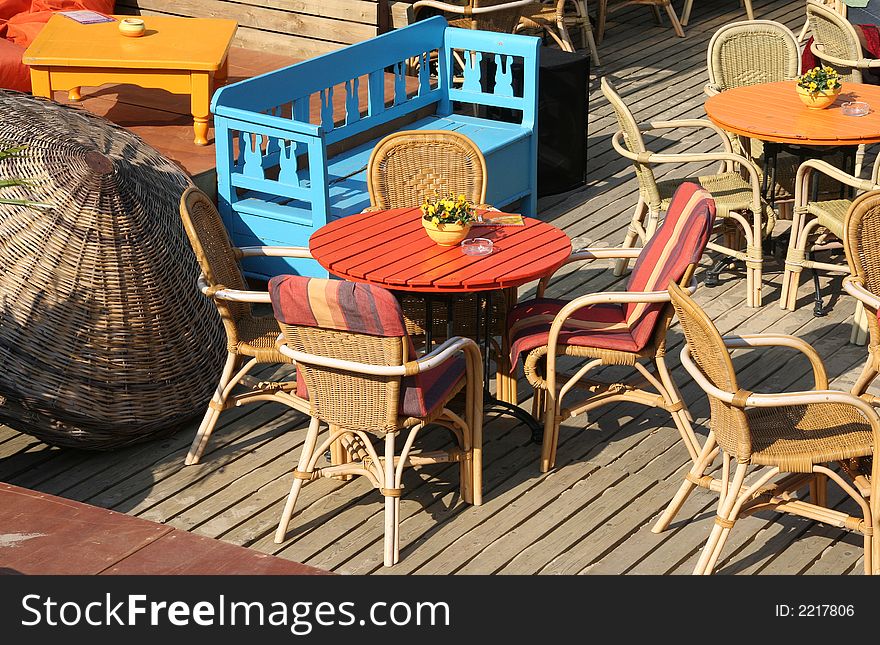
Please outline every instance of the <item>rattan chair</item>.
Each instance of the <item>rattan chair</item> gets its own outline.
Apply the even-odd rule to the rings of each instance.
[[[593,293],[568,301],[543,298],[550,276],[539,281],[536,299],[520,303],[509,314],[509,344],[512,365],[521,357],[526,378],[534,389],[533,416],[544,418],[544,433],[540,467],[543,473],[554,467],[561,421],[610,403],[624,401],[662,408],[669,412],[692,458],[696,460],[700,447],[691,427],[687,412],[665,362],[666,334],[673,314],[664,286],[671,280],[695,290],[694,273],[712,229],[715,209],[708,192],[689,182],[677,190],[663,223],[644,249],[588,249],[573,253],[569,262],[626,257],[639,259],[624,291]],[[605,366],[629,366],[646,384],[625,382],[609,383],[584,379],[588,373]],[[587,362],[572,374],[557,372],[558,356],[576,357]],[[574,391],[587,392],[587,397],[573,403],[566,400]]]
[[[880,372],[880,328],[877,315],[880,310],[880,191],[875,190],[862,194],[854,201],[846,216],[842,237],[850,275],[844,278],[843,285],[846,292],[855,297],[864,309],[868,338],[868,359],[851,391],[855,396],[865,396],[875,405],[879,404],[877,397],[866,395],[867,390]]]
[[[452,462],[458,462],[462,500],[478,506],[482,501],[482,374],[480,351],[472,340],[452,337],[429,354],[417,357],[408,338],[401,310],[395,298],[386,289],[336,280],[309,279],[298,276],[279,276],[270,280],[273,308],[284,335],[278,349],[297,364],[299,388],[279,396],[293,408],[312,417],[274,541],[283,543],[302,484],[323,477],[362,475],[383,494],[385,502],[384,565],[390,566],[399,560],[398,519],[404,467]],[[452,434],[453,447],[421,453],[411,451],[418,434],[431,423],[445,428]],[[319,456],[338,441],[344,441],[350,455],[349,463],[318,467]],[[449,409],[450,402],[459,392],[464,392],[464,412],[462,417]],[[328,436],[318,445],[321,423],[329,425]],[[381,457],[372,443],[378,437],[385,446]]]
[[[542,2],[534,2],[524,9],[517,30],[541,30],[548,34],[563,51],[574,52],[575,48],[570,35],[570,28],[576,28],[580,34],[581,45],[589,48],[593,66],[601,65],[588,12],[586,0],[546,0]]]
[[[261,382],[248,375],[257,365],[290,363],[275,347],[280,330],[274,317],[254,315],[252,304],[270,303],[268,292],[250,291],[239,265],[241,259],[249,256],[310,257],[308,249],[297,247],[233,247],[218,211],[206,194],[192,186],[180,198],[180,216],[201,271],[197,285],[205,296],[211,299],[219,312],[226,334],[226,361],[218,384],[185,460],[188,466],[199,461],[222,411],[246,403],[270,399],[274,394],[295,387],[295,382]],[[233,395],[233,389],[240,384],[248,388],[245,392]]]
[[[485,204],[487,175],[485,160],[478,147],[466,136],[453,131],[399,131],[382,139],[373,150],[367,167],[368,189],[372,209],[386,209],[420,205],[427,197],[450,194],[463,194],[475,205],[492,208]],[[455,298],[452,314],[452,334],[472,337],[480,319],[478,298],[472,294],[458,294]],[[402,303],[410,336],[420,337],[425,334],[426,298],[403,294]],[[505,352],[496,343],[495,348],[498,358],[498,395],[503,401],[516,402],[516,382],[509,378]],[[516,294],[514,290],[493,299],[490,326],[494,335],[503,336],[505,313],[515,302]],[[432,338],[441,339],[446,335],[448,308],[434,304]]]
[[[800,73],[800,53],[794,34],[783,24],[767,20],[751,20],[730,23],[717,30],[709,42],[707,58],[709,82],[704,88],[705,94],[710,97],[732,88],[779,81],[794,80]],[[774,202],[790,203],[794,193],[794,178],[797,168],[797,157],[783,154],[777,159]],[[749,157],[762,170],[764,146],[761,140],[742,137],[728,133],[734,145],[734,151]]]
[[[714,525],[693,573],[710,575],[715,567],[728,536],[739,517],[763,510],[782,511],[861,533],[864,537],[865,573],[880,573],[880,505],[877,492],[880,469],[875,461],[870,487],[866,490],[826,465],[842,460],[858,460],[871,454],[880,442],[880,418],[869,403],[848,393],[829,389],[824,366],[813,348],[799,338],[770,334],[722,338],[708,317],[679,286],[671,283],[668,290],[687,342],[680,355],[683,365],[709,398],[711,410],[710,432],[696,463],[654,530],[663,530],[697,484],[721,491]],[[817,389],[800,392],[757,394],[740,387],[727,349],[778,346],[799,350],[810,360]],[[834,482],[858,505],[862,516],[856,516],[825,506],[825,478]],[[724,456],[721,481],[705,474],[718,451]],[[814,495],[810,502],[798,497],[795,492],[810,487]],[[751,481],[745,480],[751,470]]]
[[[795,310],[801,272],[805,269],[812,269],[815,286],[815,299],[814,312],[818,317],[825,314],[816,270],[845,274],[850,273],[846,265],[815,261],[810,257],[814,251],[840,248],[844,234],[844,223],[853,201],[839,194],[833,199],[828,199],[827,193],[820,196],[814,196],[814,185],[818,180],[815,175],[828,178],[859,193],[880,189],[880,156],[875,160],[870,180],[863,180],[848,174],[822,160],[808,160],[801,165],[797,172],[795,208],[780,297],[781,309]],[[854,322],[852,341],[861,344],[866,324],[861,306],[857,306]]]
[[[681,24],[686,27],[689,21],[693,5],[693,0],[686,0],[683,9],[681,19]],[[756,19],[752,5],[752,0],[740,0],[740,4],[744,5],[748,20],[752,21]]]
[[[666,11],[675,32],[678,37],[684,38],[685,36],[681,23],[670,0],[623,0],[611,3],[611,9],[615,10],[630,5],[649,5],[653,12],[657,23],[661,25],[660,10],[661,6]],[[596,42],[601,43],[604,37],[606,19],[609,9],[609,4],[608,0],[598,0]]]
[[[844,18],[847,18],[847,4],[842,0],[817,0],[820,4],[824,5],[837,13]],[[798,43],[803,42],[810,30],[810,23],[808,18],[804,24],[798,37]]]
[[[880,68],[880,60],[863,58],[862,47],[854,26],[836,11],[818,0],[807,0],[806,5],[807,18],[813,38],[810,51],[826,64],[832,66],[840,73],[842,82],[863,83],[863,70]]]
[[[676,188],[685,181],[694,181],[710,192],[715,200],[717,215],[728,245],[709,242],[708,248],[746,263],[747,303],[749,307],[760,307],[763,257],[763,238],[770,234],[775,224],[776,214],[763,199],[760,190],[760,172],[752,161],[733,152],[730,140],[724,131],[707,120],[687,119],[639,124],[607,78],[601,80],[602,91],[614,109],[620,128],[613,137],[612,145],[619,154],[632,161],[639,184],[639,198],[622,248],[632,248],[638,239],[643,243],[653,235],[661,212],[665,211]],[[721,146],[721,151],[705,153],[651,153],[646,147],[641,133],[676,128],[707,128],[717,133]],[[698,177],[657,181],[653,169],[658,164],[704,163],[717,160],[722,164],[718,173]],[[745,237],[746,251],[732,248],[740,233]],[[616,264],[615,275],[621,275],[625,270],[629,260],[623,259]]]

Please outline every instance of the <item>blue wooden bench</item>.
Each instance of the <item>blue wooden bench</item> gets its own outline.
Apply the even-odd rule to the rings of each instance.
[[[221,88],[214,94],[211,106],[214,115],[219,209],[236,246],[306,245],[312,233],[331,220],[353,214],[370,205],[365,175],[369,155],[378,140],[390,132],[408,129],[453,129],[471,138],[485,155],[488,169],[487,202],[502,208],[519,201],[519,212],[535,215],[537,152],[536,120],[539,38],[451,28],[442,17],[435,17],[303,62]],[[249,275],[260,277],[293,272],[313,276],[326,276],[326,272],[312,260],[258,257],[244,261]],[[419,61],[417,79],[405,75],[408,62]],[[385,75],[393,73],[393,96],[385,96]],[[344,105],[345,118],[334,123],[334,106]],[[504,113],[518,115],[515,122],[502,120]]]

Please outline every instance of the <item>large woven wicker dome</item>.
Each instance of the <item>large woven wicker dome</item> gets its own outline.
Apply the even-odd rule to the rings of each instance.
[[[195,290],[196,262],[185,237],[178,211],[179,198],[190,181],[179,168],[130,132],[89,113],[16,92],[0,91],[0,147],[25,146],[23,152],[0,162],[0,179],[25,178],[28,185],[0,189],[0,197],[47,203],[48,209],[0,203],[0,421],[52,444],[92,449],[109,449],[175,430],[183,420],[203,411],[221,370],[225,341],[215,308]]]

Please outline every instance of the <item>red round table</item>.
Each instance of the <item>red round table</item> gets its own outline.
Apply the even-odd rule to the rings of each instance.
[[[502,290],[509,296],[519,286],[551,274],[569,258],[572,248],[568,235],[556,227],[532,218],[524,218],[524,226],[473,226],[468,237],[484,237],[493,240],[493,252],[483,256],[470,256],[463,253],[460,246],[440,247],[428,237],[421,223],[421,210],[417,207],[359,213],[335,221],[314,232],[309,243],[311,254],[330,273],[344,279],[376,285],[395,291],[416,292],[426,295],[426,332],[432,330],[430,297],[439,294],[474,293],[485,299],[486,331],[483,348],[488,377],[489,314],[492,292]],[[535,420],[516,405],[515,379],[504,377],[496,386],[503,401],[488,393],[488,378],[484,378],[486,397],[491,405],[498,406],[529,425],[537,441],[542,430]],[[451,315],[447,315],[447,326],[451,331]],[[431,337],[427,334],[426,342],[430,347]],[[499,359],[506,365],[506,355]]]
[[[345,279],[373,284],[394,290],[426,293],[453,292],[479,292],[513,288],[548,275],[557,270],[571,254],[571,243],[566,233],[554,226],[531,218],[524,218],[524,226],[473,227],[469,237],[485,237],[493,240],[493,253],[483,256],[469,256],[464,254],[459,246],[447,247],[439,246],[428,237],[421,224],[421,213],[418,207],[362,213],[339,219],[321,228],[312,235],[309,245],[313,257],[332,274]]]

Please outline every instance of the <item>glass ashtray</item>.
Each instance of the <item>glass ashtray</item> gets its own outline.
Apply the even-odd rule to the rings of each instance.
[[[466,239],[461,242],[462,252],[468,255],[478,256],[490,254],[493,249],[493,243],[490,238],[476,238]]]
[[[842,104],[841,109],[842,113],[849,116],[862,116],[868,114],[870,107],[868,103],[859,101],[855,101],[853,102],[846,102]]]

